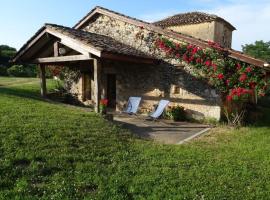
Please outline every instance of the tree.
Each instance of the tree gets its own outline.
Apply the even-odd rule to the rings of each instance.
[[[8,65],[10,63],[8,63],[9,61],[16,53],[17,52],[15,48],[7,46],[8,45],[0,45],[0,64],[4,65]]]
[[[261,40],[262,41],[257,41],[253,44],[250,44],[242,45],[242,49],[244,53],[256,58],[261,59],[266,61],[270,61],[270,40],[269,42],[265,42]]]
[[[10,66],[9,60],[16,54],[16,49],[8,46],[6,45],[0,45],[0,75],[4,76],[8,75],[7,70]]]

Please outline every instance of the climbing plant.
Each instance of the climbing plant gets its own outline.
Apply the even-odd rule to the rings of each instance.
[[[199,79],[204,79],[211,85],[218,89],[223,95],[226,95],[228,101],[236,100],[234,101],[240,100],[256,92],[257,95],[262,96],[269,92],[269,81],[266,77],[266,72],[262,68],[250,65],[233,59],[229,57],[229,53],[218,44],[210,41],[208,42],[209,48],[201,48],[195,45],[189,44],[184,44],[176,43],[168,39],[161,37],[156,42],[156,46],[160,49],[166,52],[167,56],[186,62],[194,67],[193,75]]]
[[[243,105],[249,101],[249,97],[253,95],[258,96],[265,96],[269,91],[270,82],[264,69],[235,60],[229,57],[229,52],[216,43],[209,41],[207,48],[201,48],[195,45],[189,44],[183,44],[174,42],[166,38],[162,37],[156,40],[156,47],[166,52],[167,57],[177,59],[193,66],[192,71],[193,74],[196,78],[205,80],[211,85],[215,87],[222,95],[222,97],[226,97],[227,101],[227,106],[224,106],[224,113],[227,119],[227,121],[233,125],[241,125],[244,119],[245,114],[247,113],[245,109],[247,106]]]

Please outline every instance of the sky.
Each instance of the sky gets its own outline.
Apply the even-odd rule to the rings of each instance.
[[[237,29],[233,34],[233,43],[232,47],[237,50],[242,50],[241,45],[253,43],[258,40],[270,41],[270,0],[134,0],[130,1],[124,0],[0,0],[0,44],[5,44],[19,49],[36,31],[46,23],[52,23],[71,27],[89,12],[93,8],[98,5],[124,14],[133,17],[150,22],[156,21],[175,14],[193,11],[200,11],[218,15],[233,24]]]

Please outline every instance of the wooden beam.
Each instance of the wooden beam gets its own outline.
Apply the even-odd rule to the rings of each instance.
[[[95,112],[97,112],[97,113],[101,110],[99,109],[100,103],[100,87],[101,71],[101,65],[100,60],[96,59],[93,60],[94,68],[94,92],[95,100],[94,98],[95,102]]]
[[[58,57],[59,55],[59,42],[55,42],[54,45],[54,57]]]
[[[22,48],[12,60],[12,62],[16,62],[20,56],[21,57],[24,53],[25,55],[25,52],[29,50],[29,48],[33,46],[46,32],[46,30],[44,27],[40,29],[35,37],[30,41],[22,47]]]
[[[55,57],[39,58],[35,59],[33,62],[37,64],[42,63],[48,63],[46,64],[50,63],[50,64],[62,62],[63,64],[63,62],[80,61],[90,60],[94,59],[89,56],[91,55],[75,55],[71,56],[65,56]]]
[[[114,54],[106,52],[102,52],[101,57],[102,58],[106,58],[106,59],[122,61],[126,62],[139,63],[150,64],[154,64],[158,62],[158,60],[157,59],[141,57],[133,56],[130,55]]]
[[[102,49],[97,47],[94,47],[89,44],[86,44],[80,41],[81,40],[74,39],[70,36],[68,36],[50,29],[47,29],[47,32],[61,39],[61,43],[68,47],[77,51],[85,55],[87,55],[90,53],[99,57],[101,57],[100,56]]]
[[[39,65],[40,69],[40,80],[41,92],[41,96],[45,98],[47,95],[46,80],[46,74],[45,65]]]

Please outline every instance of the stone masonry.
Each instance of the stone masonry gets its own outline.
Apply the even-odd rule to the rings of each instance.
[[[209,117],[219,119],[221,111],[221,98],[217,91],[206,83],[200,80],[196,80],[192,74],[192,67],[186,64],[170,58],[167,58],[166,54],[155,47],[155,41],[160,35],[147,29],[144,27],[140,27],[108,17],[104,15],[99,15],[96,20],[89,23],[83,30],[109,36],[120,42],[133,47],[143,52],[158,58],[160,62],[154,65],[146,65],[112,61],[102,61],[102,81],[101,79],[102,96],[106,97],[106,74],[111,73],[116,74],[116,94],[117,110],[122,110],[130,96],[141,96],[143,99],[140,110],[142,112],[148,112],[152,110],[154,105],[156,105],[160,99],[167,99],[171,101],[170,106],[176,105],[180,105],[186,108],[189,113],[194,117],[198,118]],[[74,88],[82,89],[74,84],[73,91],[75,93]],[[78,81],[77,84],[82,84],[82,81]],[[181,41],[176,41],[180,43]]]

